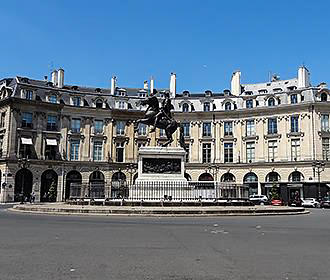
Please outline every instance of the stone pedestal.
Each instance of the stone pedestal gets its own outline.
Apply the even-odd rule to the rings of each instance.
[[[186,182],[184,175],[184,171],[185,153],[184,149],[179,147],[140,147],[138,154],[138,177],[136,181],[137,183],[142,182]]]

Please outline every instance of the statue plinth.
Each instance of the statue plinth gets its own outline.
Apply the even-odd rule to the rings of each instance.
[[[160,147],[140,147],[138,154],[138,177],[136,180],[137,183],[142,182],[169,181],[182,182],[186,181],[184,174],[185,150],[183,148],[175,147]]]

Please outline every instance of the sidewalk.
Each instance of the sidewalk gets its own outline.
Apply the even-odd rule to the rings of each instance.
[[[199,206],[189,207],[191,206],[176,207],[126,206],[105,206],[75,205],[71,205],[63,203],[51,203],[46,204],[22,204],[14,206],[11,211],[25,212],[30,213],[56,214],[65,215],[126,215],[149,216],[245,216],[292,215],[307,214],[310,213],[303,208],[299,207],[273,206],[205,206],[203,207]]]

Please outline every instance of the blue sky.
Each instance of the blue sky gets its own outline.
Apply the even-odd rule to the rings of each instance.
[[[24,0],[1,1],[1,42],[0,47],[1,61],[0,74],[1,78],[19,75],[42,80],[44,75],[49,75],[52,67],[65,69],[65,83],[71,84],[104,87],[109,87],[111,75],[117,75],[119,86],[142,87],[144,81],[154,75],[156,88],[169,87],[170,72],[177,72],[177,91],[187,90],[194,92],[207,90],[220,91],[230,87],[231,74],[234,70],[241,69],[243,83],[267,82],[269,72],[278,73],[282,79],[292,78],[296,76],[298,67],[304,63],[311,72],[311,82],[315,85],[322,81],[330,82],[329,76],[330,62],[329,50],[330,42],[330,22],[327,15],[330,5],[328,1],[265,1],[175,0],[158,1],[146,0],[91,1],[65,0],[50,1]]]

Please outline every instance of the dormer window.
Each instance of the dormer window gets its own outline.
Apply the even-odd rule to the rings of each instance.
[[[326,102],[327,100],[327,95],[324,91],[321,95],[321,100],[322,102]]]
[[[209,112],[210,110],[210,102],[205,102],[203,105],[204,112]]]
[[[98,108],[103,108],[103,100],[99,99],[97,99],[95,103],[95,107]]]
[[[297,94],[294,94],[290,95],[290,98],[291,104],[295,104],[298,103],[298,98]]]
[[[78,90],[78,86],[72,86],[71,89],[74,90]]]
[[[245,95],[253,95],[253,92],[251,91],[247,91],[246,90]]]
[[[190,95],[189,91],[185,90],[184,92],[183,90],[183,96],[185,97],[189,97]]]
[[[246,108],[251,109],[249,108],[253,108],[253,100],[252,99],[248,99],[247,101],[246,99]]]
[[[144,98],[146,97],[146,93],[139,93],[139,97]]]
[[[101,89],[100,88],[96,88],[95,91],[96,92],[100,93],[101,91]]]
[[[226,102],[225,105],[225,111],[229,111],[232,110],[232,104],[230,102]]]
[[[231,95],[230,94],[230,90],[226,89],[223,91],[225,96]]]
[[[126,90],[122,89],[118,89],[117,92],[117,96],[125,96],[126,94]]]
[[[268,92],[266,89],[262,89],[258,91],[260,94],[264,94]]]
[[[206,90],[205,92],[205,96],[209,97],[212,96],[212,91],[210,90]]]
[[[124,101],[118,100],[120,101],[116,101],[116,108],[119,109],[126,109],[126,102]]]
[[[50,95],[48,99],[50,103],[57,103],[57,96],[55,95]]]
[[[81,106],[81,98],[77,96],[76,96],[72,98],[72,102],[73,106],[77,107]]]
[[[186,103],[185,102],[182,106],[182,112],[189,112],[189,105]]]
[[[273,91],[276,92],[282,92],[282,88],[274,88]]]
[[[296,89],[298,87],[294,86],[289,86],[286,88],[290,91],[292,91]]]
[[[33,91],[31,90],[25,90],[24,94],[24,98],[27,100],[32,100],[33,96]]]
[[[269,98],[268,101],[268,106],[275,106],[275,99],[273,98]]]

